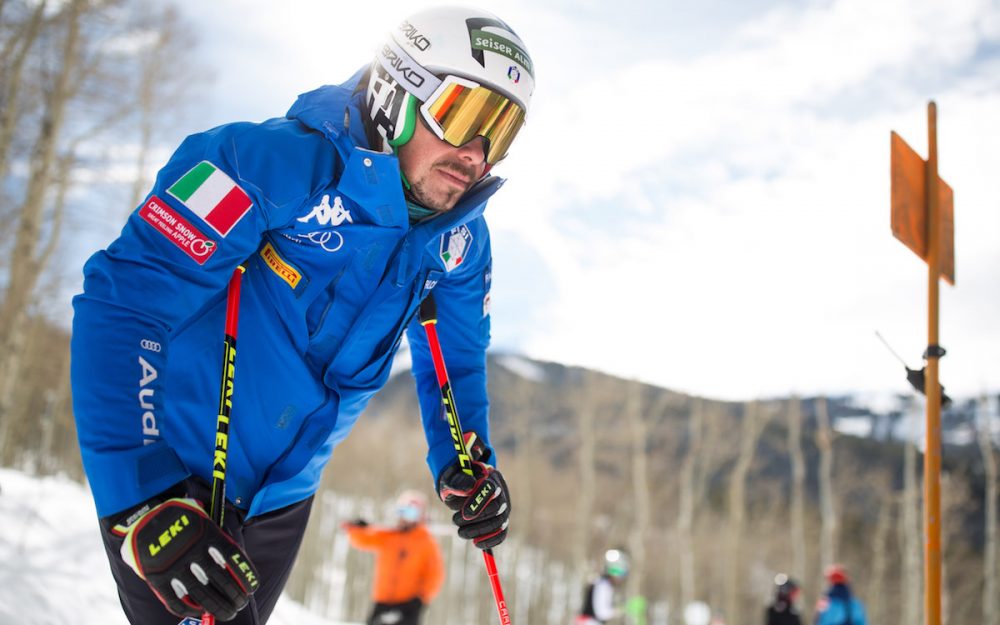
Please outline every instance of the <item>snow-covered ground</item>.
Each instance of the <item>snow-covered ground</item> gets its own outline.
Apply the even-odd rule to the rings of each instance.
[[[97,528],[94,507],[87,488],[65,478],[34,478],[13,470],[0,468],[0,612],[0,625],[128,625],[119,605],[115,587]],[[279,602],[269,625],[347,625],[318,617],[284,596]]]

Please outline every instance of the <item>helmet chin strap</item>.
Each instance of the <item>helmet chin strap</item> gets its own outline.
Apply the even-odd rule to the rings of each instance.
[[[406,93],[403,106],[404,112],[400,120],[397,120],[396,124],[402,123],[402,128],[399,128],[395,138],[388,139],[387,144],[395,151],[399,147],[410,141],[414,133],[417,121],[419,101],[412,94]]]

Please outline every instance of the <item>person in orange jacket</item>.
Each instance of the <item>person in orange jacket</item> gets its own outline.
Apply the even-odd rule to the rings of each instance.
[[[425,525],[426,496],[416,491],[404,491],[397,500],[398,525],[393,528],[371,526],[362,519],[344,523],[343,528],[347,531],[352,547],[375,552],[375,576],[372,594],[374,606],[367,625],[419,625],[423,609],[438,594],[444,579],[444,567],[439,545]]]

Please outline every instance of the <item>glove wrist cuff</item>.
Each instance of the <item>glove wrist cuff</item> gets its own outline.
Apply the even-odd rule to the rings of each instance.
[[[114,535],[120,537],[124,536],[135,523],[152,510],[163,503],[171,499],[185,497],[187,492],[182,483],[179,483],[134,506],[116,514],[102,519],[104,527]]]
[[[126,536],[139,522],[144,517],[152,511],[164,504],[173,501],[178,501],[205,511],[200,502],[191,498],[179,496],[171,497],[167,494],[166,496],[157,496],[148,500],[136,508],[124,514],[115,525],[111,527],[110,531],[120,537]]]

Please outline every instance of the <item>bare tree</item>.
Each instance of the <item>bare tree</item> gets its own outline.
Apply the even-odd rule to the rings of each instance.
[[[985,484],[984,519],[984,538],[982,613],[982,625],[997,625],[1000,621],[997,596],[1000,592],[997,583],[997,556],[998,542],[997,538],[998,474],[997,461],[992,441],[991,422],[993,417],[988,398],[982,396],[978,403],[978,441],[983,460]]]
[[[697,501],[696,486],[696,473],[698,460],[701,449],[705,406],[703,400],[695,397],[688,422],[688,445],[680,470],[680,498],[677,521],[677,531],[680,567],[681,606],[686,606],[696,599],[694,539],[692,529]]]
[[[902,525],[902,538],[901,545],[903,568],[901,579],[902,583],[901,594],[902,605],[900,621],[903,625],[922,622],[922,575],[923,553],[920,522],[921,518],[916,444],[912,441],[912,432],[904,447],[903,492],[900,506],[902,511],[900,518]],[[910,417],[915,425],[920,419],[912,409]]]
[[[43,0],[36,5],[20,23],[11,24],[11,20],[6,20],[11,31],[9,35],[5,33],[2,48],[0,48],[0,65],[3,69],[2,86],[0,90],[0,151],[0,180],[5,179],[17,123],[20,117],[21,109],[20,91],[23,84],[23,74],[29,52],[38,38],[48,3]]]
[[[184,109],[179,107],[171,111],[164,111],[163,102],[185,102],[182,91],[205,77],[196,69],[183,72],[170,71],[178,64],[178,50],[190,49],[195,43],[189,31],[184,28],[177,8],[167,5],[153,25],[140,21],[136,28],[149,34],[148,44],[139,49],[137,56],[140,80],[137,86],[135,109],[138,142],[136,160],[136,173],[127,207],[129,211],[135,208],[143,198],[150,185],[149,173],[150,155],[156,143],[157,129],[165,126],[165,118],[182,114]]]
[[[579,395],[580,399],[577,410],[580,438],[579,461],[579,493],[577,505],[578,535],[575,545],[575,553],[574,562],[577,575],[583,577],[587,571],[589,560],[589,549],[591,538],[591,520],[593,515],[596,484],[595,457],[595,448],[596,444],[594,412],[596,408],[593,395],[594,387],[589,378],[595,374],[588,371],[583,373],[584,379],[584,386]]]
[[[760,407],[757,401],[745,404],[745,410],[741,431],[739,452],[730,478],[729,503],[728,553],[730,560],[726,577],[726,619],[735,619],[741,610],[739,578],[743,571],[742,545],[741,538],[745,530],[746,508],[746,478],[753,461],[761,428]]]
[[[67,0],[58,3],[17,0],[4,3],[0,47],[0,104],[0,188],[7,192],[0,197],[0,232],[9,233],[9,239],[0,241],[5,261],[0,298],[0,458],[8,448],[12,433],[37,426],[23,414],[25,398],[47,391],[47,381],[22,379],[29,359],[39,357],[26,351],[27,331],[35,315],[43,314],[42,285],[57,281],[62,269],[54,260],[59,249],[66,215],[66,198],[75,185],[74,178],[81,167],[97,172],[101,165],[100,147],[120,142],[125,135],[108,131],[129,128],[140,109],[147,120],[171,104],[170,99],[153,97],[139,106],[136,85],[171,85],[172,67],[165,59],[182,66],[193,47],[190,37],[180,37],[176,15],[168,4],[136,0]],[[157,33],[155,44],[141,45],[143,33]],[[65,352],[44,357],[68,358]],[[151,138],[140,131],[140,142]]]
[[[61,12],[64,32],[58,68],[41,106],[43,112],[29,160],[29,171],[24,200],[17,214],[14,244],[10,257],[9,280],[0,309],[0,411],[0,419],[8,420],[10,402],[22,356],[28,310],[33,292],[47,256],[41,237],[46,194],[51,187],[58,160],[57,146],[69,102],[73,94],[73,80],[78,71],[80,35],[82,16],[86,8],[86,0],[71,0]],[[36,22],[32,19],[29,28]]]
[[[836,561],[837,554],[836,541],[838,523],[833,483],[833,446],[834,434],[830,422],[826,397],[819,397],[816,402],[817,429],[816,441],[820,456],[819,477],[819,484],[821,515],[821,527],[820,556],[821,566],[826,566]]]
[[[537,415],[540,396],[535,385],[523,379],[514,389],[512,403],[515,413],[513,418],[514,436],[517,452],[517,462],[516,481],[511,481],[512,492],[517,501],[512,507],[511,527],[519,528],[523,535],[528,535],[531,528],[549,529],[550,524],[535,522],[538,509],[536,498],[536,470],[548,460],[540,455],[532,421]],[[513,598],[514,618],[522,622],[527,621],[532,604],[531,598],[537,591],[538,576],[517,577]],[[508,550],[505,559],[505,566],[514,571],[519,571],[532,566],[533,553],[523,548],[520,541],[515,548]],[[540,537],[543,542],[546,537]]]
[[[792,569],[794,577],[803,581],[807,570],[806,559],[805,516],[804,508],[805,504],[805,497],[804,493],[806,472],[802,446],[802,418],[801,401],[797,396],[793,396],[788,402],[788,446],[791,468],[790,521],[793,564]]]
[[[870,583],[869,615],[872,623],[884,623],[889,621],[885,616],[886,610],[885,590],[886,572],[889,563],[888,544],[892,522],[893,502],[892,497],[883,497],[879,503],[879,510],[877,523],[872,540],[871,552],[872,556]]]
[[[631,469],[635,518],[629,537],[629,546],[633,561],[632,571],[629,577],[629,584],[633,596],[643,593],[643,573],[645,569],[645,552],[650,522],[650,501],[652,496],[648,478],[647,426],[643,415],[642,386],[633,380],[630,384],[626,400],[626,413],[629,424],[631,459]]]

